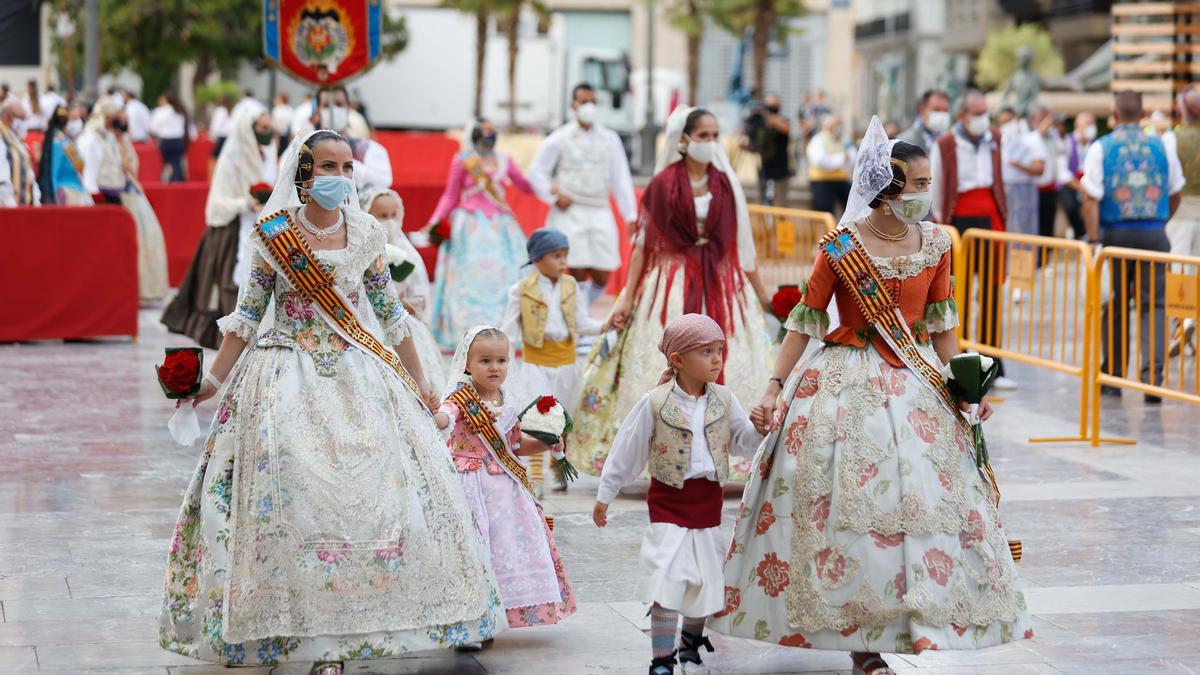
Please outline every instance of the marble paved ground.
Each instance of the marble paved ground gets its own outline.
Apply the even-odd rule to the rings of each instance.
[[[174,446],[164,428],[171,409],[152,377],[164,345],[186,345],[186,340],[165,334],[150,310],[141,312],[141,341],[0,345],[0,673],[81,673],[108,672],[187,675],[228,672],[159,650],[156,629],[164,556],[183,490],[197,460],[197,450]],[[1173,402],[1148,408],[1137,395],[1104,400],[1105,433],[1139,438],[1134,446],[1039,445],[1027,443],[1028,436],[1070,436],[1076,423],[1077,387],[1068,379],[1017,366],[1010,369],[1024,386],[1001,404],[987,431],[1006,499],[1003,508],[1010,534],[1024,540],[1025,560],[1020,567],[1037,634],[1033,640],[975,653],[938,653],[888,658],[899,673],[1008,675],[1030,673],[1200,673],[1200,409]],[[633,597],[637,549],[647,512],[636,496],[617,501],[609,528],[599,532],[589,523],[594,480],[548,500],[557,519],[556,536],[580,601],[579,613],[558,626],[510,631],[481,654],[425,653],[399,659],[348,664],[349,673],[644,673],[650,650],[644,609]],[[717,652],[707,659],[718,673],[845,673],[851,667],[845,654],[782,648],[717,636]],[[307,673],[306,664],[247,672]]]

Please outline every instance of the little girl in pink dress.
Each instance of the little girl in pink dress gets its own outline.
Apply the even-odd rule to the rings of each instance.
[[[544,513],[520,457],[544,452],[550,448],[521,431],[517,416],[526,406],[505,384],[512,351],[507,336],[497,328],[480,326],[468,332],[457,349],[450,374],[459,379],[434,416],[439,429],[449,430],[449,449],[485,544],[488,548],[509,624],[513,628],[557,623],[576,610],[576,601]]]

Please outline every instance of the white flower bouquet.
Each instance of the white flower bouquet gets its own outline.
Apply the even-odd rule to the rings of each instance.
[[[385,247],[387,263],[390,269],[390,273],[394,282],[403,282],[416,268],[416,262],[411,259],[405,250],[391,244],[386,244]]]
[[[973,352],[965,352],[954,357],[943,368],[941,373],[953,395],[973,405],[979,404],[990,390],[999,373],[999,365],[992,358]],[[983,430],[974,407],[971,413],[971,426],[976,454],[976,467],[990,466]]]
[[[518,417],[521,423],[521,431],[552,447],[551,453],[560,485],[565,488],[568,481],[575,481],[579,475],[578,471],[567,459],[561,446],[565,437],[573,429],[573,422],[563,406],[552,396],[541,396],[527,406]]]

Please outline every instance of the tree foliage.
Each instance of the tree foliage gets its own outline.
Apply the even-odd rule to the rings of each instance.
[[[1018,69],[1017,50],[1023,46],[1030,46],[1033,54],[1033,68],[1043,80],[1061,75],[1064,70],[1063,59],[1048,32],[1037,24],[1028,23],[1017,26],[1011,26],[999,31],[991,33],[976,62],[976,81],[980,86],[992,88],[1003,86]]]
[[[786,40],[790,30],[790,20],[805,14],[806,10],[803,0],[705,0],[704,12],[718,26],[738,37],[750,32],[752,41],[754,85],[761,96],[770,40]]]

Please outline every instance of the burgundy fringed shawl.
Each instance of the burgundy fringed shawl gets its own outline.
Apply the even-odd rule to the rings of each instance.
[[[683,258],[684,313],[708,314],[721,328],[727,337],[734,334],[734,309],[742,300],[743,278],[740,272],[737,245],[737,222],[732,188],[726,175],[710,164],[708,168],[709,187],[712,196],[703,237],[699,234],[692,189],[684,161],[670,165],[653,178],[644,193],[639,224],[645,235],[646,270],[666,262],[663,257]],[[653,276],[644,272],[640,285]],[[665,304],[661,320],[665,325],[667,318]],[[667,283],[674,283],[673,276],[669,275]]]

